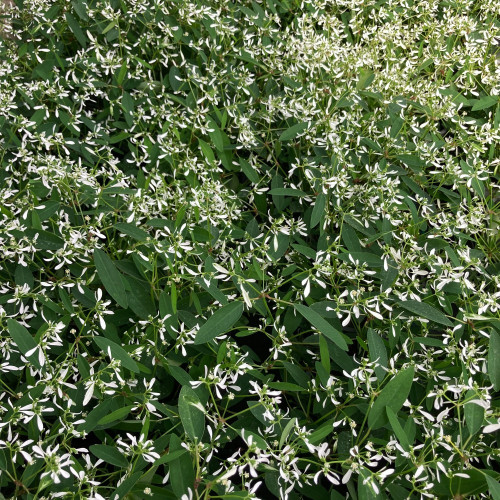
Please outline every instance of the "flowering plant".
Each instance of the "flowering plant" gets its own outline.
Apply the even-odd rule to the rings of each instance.
[[[496,3],[467,0],[333,0],[186,0],[16,0],[5,5],[0,37],[0,364],[0,498],[170,499],[249,498],[317,499],[500,498],[498,464],[500,364],[499,126],[500,28]]]

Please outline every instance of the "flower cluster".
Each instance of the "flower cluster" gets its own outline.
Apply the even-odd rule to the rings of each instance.
[[[28,0],[0,4],[7,17],[0,24],[0,494],[7,498],[243,498],[453,498],[498,496],[500,353],[500,114],[499,13],[495,3],[470,0],[284,0],[231,2],[227,0]]]

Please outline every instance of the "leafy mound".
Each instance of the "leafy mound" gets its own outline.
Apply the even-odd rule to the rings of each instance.
[[[0,346],[2,354],[0,409],[0,498],[215,498],[366,499],[500,497],[495,461],[498,457],[500,366],[499,135],[499,22],[494,1],[295,1],[17,0],[9,9],[0,40],[0,248]]]

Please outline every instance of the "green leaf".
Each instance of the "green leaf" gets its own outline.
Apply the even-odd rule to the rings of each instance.
[[[130,291],[127,296],[130,309],[141,319],[146,320],[150,315],[153,316],[157,314],[157,309],[151,298],[150,289],[150,284],[134,278],[130,276],[126,279],[130,285]],[[145,262],[143,260],[138,258],[141,263]]]
[[[288,382],[269,382],[268,385],[271,388],[276,390],[294,392],[300,392],[304,390],[302,387],[296,384]]]
[[[396,413],[403,405],[408,396],[413,382],[414,372],[414,367],[412,366],[397,373],[387,384],[376,398],[374,403],[368,414],[368,424],[371,429],[376,429],[381,427],[387,423],[388,419],[386,413],[386,407],[390,408]]]
[[[123,92],[122,99],[122,108],[124,112],[124,116],[128,126],[132,127],[134,123],[133,119],[133,115],[135,103],[131,95],[127,92]]]
[[[79,432],[90,432],[97,427],[99,420],[107,414],[109,410],[113,408],[114,404],[116,404],[116,400],[111,398],[107,398],[100,403],[91,411],[90,411],[85,419],[82,423],[78,425],[77,430]]]
[[[395,117],[391,126],[390,133],[390,137],[393,138],[397,137],[404,123],[403,119],[399,117]]]
[[[129,464],[126,458],[113,446],[104,445],[100,444],[90,445],[89,449],[93,455],[101,459],[107,463],[114,465],[118,467],[124,468],[128,467]]]
[[[113,28],[114,28],[117,23],[117,20],[113,20],[106,26],[102,32],[102,36],[103,35],[107,33]]]
[[[372,70],[363,68],[360,71],[360,75],[358,81],[356,85],[356,89],[359,90],[363,90],[369,86],[373,81],[375,77],[375,75]]]
[[[307,374],[296,364],[285,361],[281,361],[284,367],[288,374],[290,374],[293,379],[303,388],[307,389],[310,380]]]
[[[114,225],[117,230],[133,238],[138,241],[146,241],[149,236],[147,232],[142,229],[138,228],[135,224],[125,223],[121,222]]]
[[[310,259],[316,259],[317,252],[313,249],[307,246],[298,244],[292,244],[291,246],[298,252],[303,255]]]
[[[289,141],[295,138],[300,134],[305,131],[308,127],[308,122],[303,122],[294,125],[282,132],[278,140],[281,142],[284,142]]]
[[[300,190],[291,188],[274,188],[269,191],[268,194],[275,196],[295,196],[299,197],[306,196],[306,193]]]
[[[224,152],[224,140],[223,135],[220,129],[216,123],[212,118],[208,117],[207,120],[209,128],[209,132],[208,133],[211,140],[214,145],[219,152]]]
[[[118,271],[113,262],[106,253],[98,249],[94,249],[94,261],[98,275],[101,280],[104,287],[118,304],[125,309],[128,307],[127,294],[122,279],[121,273]]]
[[[96,336],[93,339],[101,350],[105,352],[109,355],[109,351],[112,358],[120,360],[123,367],[126,368],[135,373],[139,373],[139,369],[137,365],[125,350],[120,346],[114,342],[104,337],[100,337]]]
[[[75,19],[73,15],[66,11],[65,17],[69,27],[75,36],[77,40],[83,48],[86,48],[87,43],[87,39],[77,20]]]
[[[135,405],[130,405],[118,409],[103,417],[98,421],[97,425],[105,425],[109,423],[121,420],[128,415],[133,408],[135,408]]]
[[[378,491],[380,488],[377,482],[370,471],[366,467],[361,467],[358,477],[357,486],[358,484],[358,500],[376,500],[380,497],[374,490],[372,484],[373,483],[377,486]],[[371,477],[371,481],[367,480]]]
[[[213,314],[200,329],[197,334],[195,339],[194,344],[201,344],[206,343],[212,340],[216,337],[228,331],[240,318],[243,312],[244,306],[243,302],[235,301],[224,306]]]
[[[480,99],[476,100],[469,100],[469,103],[473,103],[473,106],[471,111],[478,111],[482,110],[487,109],[497,104],[498,100],[498,98],[493,96],[485,96]]]
[[[279,443],[279,448],[282,448],[291,430],[297,422],[297,418],[291,418],[286,425],[281,435]]]
[[[449,327],[453,327],[453,325],[448,319],[445,315],[435,308],[425,303],[420,302],[415,300],[409,300],[405,301],[400,301],[396,304],[401,307],[415,315],[435,322]]]
[[[144,472],[140,471],[137,471],[130,476],[125,479],[118,487],[110,497],[112,500],[124,499],[137,482]]]
[[[25,356],[29,352],[37,348],[37,344],[32,336],[26,328],[15,320],[10,317],[7,321],[7,325],[10,335],[21,352]],[[38,369],[42,368],[38,360],[37,352],[32,352],[27,359]]]
[[[86,3],[81,0],[73,0],[72,5],[74,10],[82,20],[87,21],[88,21],[88,16],[86,11],[87,7]]]
[[[162,464],[168,463],[178,458],[186,453],[186,451],[183,447],[183,449],[174,451],[170,451],[170,452],[162,456],[154,462],[154,467],[158,466]]]
[[[386,375],[386,371],[382,367],[387,367],[387,351],[383,340],[371,327],[368,331],[367,336],[369,351],[369,357],[371,362],[377,361],[380,366],[375,368],[375,373],[379,382],[383,381]]]
[[[215,162],[215,156],[209,144],[204,141],[200,139],[198,139],[199,146],[205,158],[207,159],[208,163],[213,165]]]
[[[361,253],[361,245],[358,237],[356,231],[352,227],[347,224],[343,224],[341,234],[342,238],[348,250],[351,252]]]
[[[238,433],[247,444],[249,444],[251,438],[252,443],[254,443],[262,450],[266,450],[268,447],[268,445],[263,437],[256,433],[252,432],[247,429],[242,429],[237,431]]]
[[[257,184],[260,182],[260,178],[257,172],[248,161],[240,157],[239,162],[240,166],[242,170],[242,171],[245,175],[253,184]]]
[[[337,330],[321,316],[315,311],[309,307],[299,304],[295,304],[294,306],[297,311],[310,323],[340,348],[343,350],[347,351],[348,347],[345,340],[340,332]]]
[[[202,278],[200,276],[194,280],[214,298],[223,305],[226,305],[228,301],[226,296],[223,292],[219,290],[216,284],[216,280],[211,280],[209,287]]]
[[[406,451],[410,451],[410,444],[407,436],[399,421],[397,416],[391,408],[392,407],[386,406],[386,413],[390,424],[398,440],[402,447]]]
[[[192,488],[195,479],[195,475],[190,454],[182,447],[182,443],[179,437],[175,434],[171,434],[170,441],[169,452],[172,453],[183,450],[185,453],[179,456],[170,462],[170,480],[172,488],[176,496],[180,499],[183,495],[187,493],[188,488]]]
[[[204,433],[205,417],[202,408],[202,404],[195,391],[186,385],[181,388],[178,402],[180,418],[185,431],[191,440],[200,442]]]
[[[469,402],[464,404],[464,412],[466,424],[468,429],[471,436],[478,432],[481,428],[483,424],[484,418],[484,408],[473,402]],[[470,390],[465,394],[467,399],[475,395],[474,391]]]
[[[500,391],[500,335],[494,330],[492,330],[490,336],[489,342],[488,359],[488,372],[490,380],[494,387],[495,391]]]
[[[308,439],[311,444],[315,444],[324,440],[325,437],[331,435],[333,431],[333,424],[335,421],[335,419],[330,419],[318,428],[317,428],[309,435]]]
[[[350,257],[355,261],[362,263],[366,263],[370,267],[383,267],[383,262],[379,256],[369,252],[350,252],[348,253],[343,253],[337,256],[339,259],[346,262],[352,262]]]
[[[321,220],[325,213],[326,201],[326,195],[322,193],[317,195],[312,212],[309,227],[311,229],[315,227]]]
[[[326,373],[330,374],[331,368],[330,357],[330,353],[328,347],[328,343],[324,335],[320,335],[319,337],[320,357],[321,363],[325,369]]]
[[[121,86],[127,74],[128,67],[127,66],[127,62],[128,61],[124,60],[116,78],[117,78],[117,84]]]
[[[498,481],[486,474],[484,474],[488,485],[488,489],[490,494],[491,494],[493,500],[500,500],[500,485],[499,481]]]

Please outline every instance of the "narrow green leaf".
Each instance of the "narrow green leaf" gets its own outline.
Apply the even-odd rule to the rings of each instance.
[[[341,231],[342,238],[348,250],[351,252],[361,253],[362,249],[359,239],[356,232],[352,227],[345,223],[342,227],[342,233]]]
[[[364,467],[361,467],[358,477],[357,483],[358,489],[358,500],[377,500],[379,496],[374,489],[374,485],[376,485],[377,490],[380,491],[380,488],[376,480],[372,475],[371,471]],[[371,478],[370,482],[367,480]]]
[[[146,241],[149,236],[147,232],[142,229],[138,228],[135,224],[125,223],[121,222],[114,225],[117,230],[133,238],[138,241]]]
[[[408,438],[398,419],[396,414],[388,405],[386,408],[386,413],[390,424],[398,440],[402,447],[406,451],[410,451],[410,444]]]
[[[29,352],[37,348],[37,344],[32,336],[26,328],[15,320],[10,317],[7,321],[7,325],[10,335],[21,352],[25,356]],[[27,358],[36,368],[40,369],[41,367],[37,356],[38,352],[33,352]]]
[[[396,117],[393,122],[391,126],[390,133],[390,137],[393,138],[397,137],[404,123],[403,119],[399,117]]]
[[[225,305],[228,303],[226,295],[221,291],[218,288],[216,284],[216,280],[211,280],[209,287],[202,278],[196,278],[196,282],[209,293],[214,298],[223,305]]]
[[[356,87],[357,90],[363,90],[367,88],[373,81],[375,77],[375,75],[372,70],[365,68],[361,68],[360,73],[360,74]]]
[[[500,500],[500,485],[499,481],[498,481],[486,474],[484,474],[488,485],[489,494],[490,493],[493,500]]]
[[[12,318],[8,318],[7,323],[8,329],[11,336],[23,355],[24,355],[32,349],[36,348],[37,344],[32,336],[25,327]]]
[[[307,388],[310,380],[307,374],[296,364],[285,361],[281,361],[284,367],[288,374],[290,374],[293,379],[303,388]]]
[[[250,440],[258,446],[261,450],[265,450],[268,448],[268,444],[264,438],[258,434],[250,431],[244,428],[245,429],[238,430],[238,433],[247,444],[249,444]]]
[[[242,171],[245,175],[253,184],[257,184],[260,182],[260,178],[257,172],[248,161],[240,157],[239,162],[240,166],[242,170]]]
[[[106,26],[102,32],[103,35],[110,31],[117,23],[117,21],[115,20],[113,20]]]
[[[346,262],[352,262],[351,258],[355,261],[362,263],[366,263],[370,267],[382,267],[383,265],[382,259],[379,256],[369,252],[351,252],[347,253],[343,253],[338,256],[339,259]]]
[[[306,196],[305,192],[297,189],[289,188],[274,188],[269,191],[268,194],[275,196],[294,196],[299,197]]]
[[[98,249],[94,249],[94,262],[99,276],[105,288],[116,302],[122,307],[126,309],[128,307],[127,294],[122,280],[121,273],[118,271],[113,262],[106,253]]]
[[[435,322],[449,327],[453,327],[453,325],[448,319],[445,315],[435,308],[425,303],[420,302],[415,300],[397,301],[397,305],[403,308],[411,313],[415,315]]]
[[[77,430],[79,432],[90,432],[97,427],[98,421],[108,413],[111,408],[112,410],[115,400],[111,398],[106,398],[94,408],[90,411],[85,419],[82,423],[78,425]]]
[[[493,96],[485,96],[480,99],[476,100],[470,100],[469,103],[473,103],[472,111],[477,111],[487,109],[497,104],[498,100],[498,98]]]
[[[204,432],[205,418],[201,402],[194,390],[187,385],[184,385],[180,391],[178,403],[180,418],[185,431],[189,438],[194,441],[201,441]]]
[[[488,359],[488,372],[490,380],[494,387],[495,391],[500,391],[500,335],[494,330],[492,330],[490,336],[489,342]]]
[[[367,336],[369,351],[369,357],[371,362],[377,361],[380,366],[375,368],[375,373],[379,382],[383,381],[386,375],[386,373],[383,367],[387,368],[387,351],[383,340],[371,327],[368,331]]]
[[[173,492],[179,499],[188,492],[188,488],[192,488],[195,479],[195,475],[190,454],[182,446],[182,442],[176,434],[171,434],[170,441],[170,453],[174,453],[183,450],[185,453],[172,460],[169,465],[170,471],[170,480]]]
[[[135,408],[135,405],[130,405],[118,409],[103,417],[98,421],[97,425],[105,425],[109,423],[121,420],[128,415],[133,408]]]
[[[117,500],[126,498],[126,496],[134,486],[142,475],[144,473],[141,471],[137,471],[130,476],[125,479],[118,487],[110,497],[113,500]]]
[[[330,373],[331,369],[330,359],[330,355],[327,341],[324,335],[320,335],[319,337],[320,357],[321,363],[328,374]]]
[[[309,225],[310,229],[314,228],[321,220],[325,213],[326,199],[326,195],[322,193],[317,195],[315,203],[313,208]]]
[[[390,408],[396,413],[403,405],[409,394],[413,382],[414,370],[413,366],[398,373],[389,381],[376,398],[372,407],[369,411],[368,422],[370,428],[376,429],[386,424],[388,420],[386,413],[386,407]]]
[[[77,354],[77,363],[79,374],[82,378],[83,379],[89,378],[91,374],[90,371],[90,366],[88,362],[81,354]]]
[[[122,106],[124,113],[125,120],[128,126],[132,127],[134,123],[133,118],[133,113],[135,104],[133,99],[131,95],[127,92],[123,92],[122,101]]]
[[[300,134],[305,131],[308,127],[308,123],[307,122],[303,122],[294,125],[285,130],[280,136],[278,140],[281,142],[284,142],[289,141],[295,138]]]
[[[85,2],[81,0],[73,0],[72,5],[74,10],[82,20],[87,21],[89,20],[87,13],[87,6]]]
[[[468,429],[471,436],[478,432],[481,428],[483,424],[484,418],[484,408],[472,402],[469,402],[464,405],[464,412],[466,424]],[[471,390],[467,392],[466,397],[468,398],[474,396],[475,392]]]
[[[118,85],[122,85],[125,78],[126,77],[128,68],[126,59],[124,61],[117,76],[117,81]]]
[[[269,382],[268,385],[270,388],[281,391],[298,392],[302,392],[304,389],[300,386],[296,384],[288,382]]]
[[[207,160],[209,164],[213,165],[215,162],[215,156],[209,144],[204,141],[200,139],[198,139],[199,146],[204,156]]]
[[[107,463],[114,465],[118,467],[124,468],[128,467],[129,464],[126,458],[113,446],[104,445],[100,444],[90,445],[89,449],[93,455]]]
[[[413,340],[416,344],[417,343],[429,346],[438,347],[443,347],[444,345],[443,341],[440,339],[428,337],[414,337]]]
[[[311,433],[308,438],[311,444],[315,444],[323,441],[326,436],[330,435],[334,432],[333,429],[333,424],[335,421],[335,419],[330,419],[318,428]]]
[[[316,259],[317,252],[313,249],[307,246],[298,244],[292,244],[291,246],[298,252],[308,258],[312,259]]]
[[[162,456],[154,462],[154,467],[158,466],[162,464],[168,463],[178,458],[186,453],[186,451],[184,448],[181,450],[171,451],[168,453]]]
[[[137,365],[125,350],[120,346],[114,342],[104,337],[94,337],[93,339],[101,350],[105,352],[109,355],[109,351],[112,358],[120,360],[123,367],[126,368],[135,373],[139,373],[139,369]]]
[[[87,43],[87,39],[85,35],[78,22],[73,15],[66,11],[65,17],[69,27],[75,36],[77,40],[83,48],[86,48]]]
[[[323,334],[343,350],[347,351],[348,349],[346,342],[341,333],[337,330],[321,316],[315,311],[309,307],[299,304],[295,304],[294,306],[297,311],[308,321]]]
[[[208,133],[211,140],[214,145],[219,152],[224,152],[224,141],[222,133],[220,129],[216,123],[212,118],[208,117],[207,120],[209,128],[209,132]]]
[[[282,448],[290,432],[296,423],[297,422],[297,418],[291,418],[284,428],[280,438],[279,444],[279,448]]]
[[[197,334],[194,343],[197,344],[202,344],[210,341],[229,330],[239,319],[243,312],[244,306],[243,302],[235,301],[224,306],[213,314],[200,329]]]

